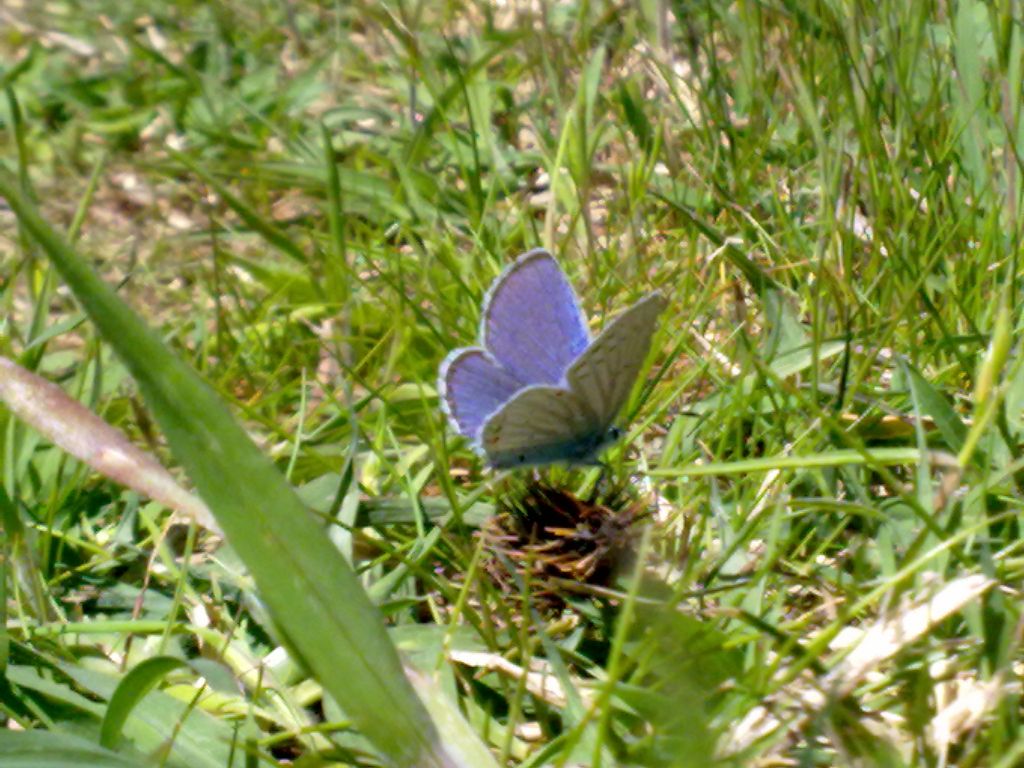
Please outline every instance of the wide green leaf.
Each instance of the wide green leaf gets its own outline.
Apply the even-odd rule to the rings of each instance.
[[[967,434],[967,428],[946,397],[927,381],[915,368],[905,361],[901,360],[900,365],[906,376],[912,391],[922,412],[933,419],[944,441],[950,450],[956,452],[962,448]]]
[[[279,630],[357,726],[393,764],[407,766],[443,766],[464,764],[453,760],[405,676],[399,656],[385,633],[383,622],[349,566],[271,462],[255,446],[213,390],[195,372],[178,359],[46,221],[21,193],[13,175],[0,170],[0,191],[28,233],[40,244],[93,322],[129,368],[168,440],[170,447],[222,527],[229,541],[249,568]]]
[[[68,734],[48,731],[28,731],[22,732],[0,730],[0,761],[5,768],[79,768],[84,765],[93,768],[139,768],[139,759],[131,759],[99,747],[85,739]]]

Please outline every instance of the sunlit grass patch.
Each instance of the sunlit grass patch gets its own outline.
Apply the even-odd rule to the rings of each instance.
[[[1024,378],[1019,351],[1020,23],[1011,10],[963,1],[938,11],[924,4],[884,3],[869,14],[819,5],[483,6],[55,4],[3,8],[0,131],[5,201],[0,208],[0,345],[6,386],[43,377],[74,401],[32,410],[7,393],[0,415],[0,519],[4,570],[0,651],[0,755],[23,764],[397,764],[766,765],[1016,765],[1024,751],[1019,733],[1020,474]],[[445,422],[436,394],[437,366],[451,348],[476,343],[482,296],[506,263],[531,247],[548,247],[568,275],[592,331],[655,288],[668,298],[647,366],[623,413],[625,436],[592,466],[498,475]],[[226,535],[186,522],[197,491]],[[156,332],[147,335],[81,267],[87,265]]]

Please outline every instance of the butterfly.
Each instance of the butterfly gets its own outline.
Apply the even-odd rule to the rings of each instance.
[[[494,469],[564,462],[575,464],[593,463],[599,453],[623,434],[613,421],[627,400],[649,350],[656,321],[667,303],[659,291],[652,292],[615,318],[592,340],[572,286],[550,252],[537,248],[518,257],[490,286],[483,305],[479,346],[454,349],[441,364],[438,389],[443,409],[455,430],[471,439],[474,448]]]

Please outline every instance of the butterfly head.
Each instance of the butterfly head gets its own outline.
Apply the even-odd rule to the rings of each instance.
[[[588,453],[579,463],[587,465],[597,465],[602,463],[598,459],[599,455],[616,443],[625,435],[625,430],[618,426],[612,425],[605,431],[595,443],[593,447]]]
[[[623,437],[625,431],[621,428],[613,425],[606,431],[602,447],[607,447],[616,442]]]

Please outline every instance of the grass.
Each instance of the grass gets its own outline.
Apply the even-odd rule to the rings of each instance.
[[[1013,766],[1021,760],[1020,494],[1024,393],[1018,302],[1024,21],[1012,3],[834,5],[779,3],[481,5],[56,3],[1,8],[0,197],[0,353],[26,373],[0,367],[0,518],[4,570],[0,643],[0,754],[5,765],[758,765]],[[494,475],[445,425],[435,394],[436,367],[450,349],[473,341],[486,286],[514,255],[545,245],[563,264],[595,329],[654,287],[669,298],[644,382],[625,411],[628,437],[606,455],[607,471],[561,468]],[[563,521],[566,508],[613,522],[562,534],[560,547],[635,518],[616,569],[590,584],[578,562],[559,571],[550,549],[516,539],[533,513]],[[209,507],[217,524],[199,526],[181,510],[207,511],[142,459],[96,471],[71,449],[123,445],[68,401],[40,408],[13,389],[46,378],[160,460]]]

